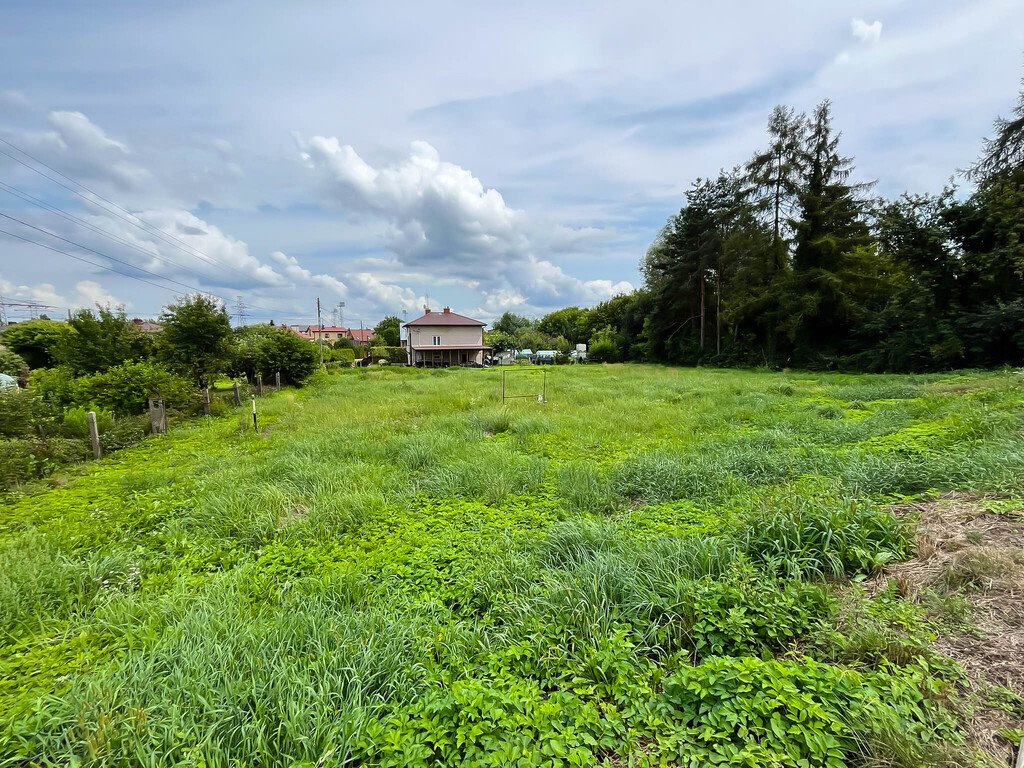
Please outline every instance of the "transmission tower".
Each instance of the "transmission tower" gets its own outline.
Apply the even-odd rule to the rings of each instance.
[[[246,306],[241,295],[236,296],[235,311],[238,327],[244,326],[246,317],[247,317]]]

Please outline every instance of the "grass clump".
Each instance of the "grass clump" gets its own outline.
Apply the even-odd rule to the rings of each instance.
[[[734,480],[728,472],[709,458],[693,455],[680,456],[657,453],[635,455],[622,461],[613,468],[611,475],[611,486],[616,495],[628,502],[653,504],[680,499],[698,499],[715,500],[727,495],[735,486]]]
[[[853,501],[843,501],[834,506],[812,502],[803,502],[788,510],[763,512],[752,521],[743,538],[742,548],[752,560],[769,571],[791,578],[855,577],[869,575],[882,565],[906,557],[911,547],[910,532],[907,523],[890,514]]]

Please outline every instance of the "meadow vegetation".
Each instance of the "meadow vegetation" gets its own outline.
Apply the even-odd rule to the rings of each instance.
[[[978,686],[935,642],[947,631],[972,625],[963,590],[984,589],[1015,555],[960,557],[911,595],[886,569],[920,555],[916,516],[898,511],[950,491],[985,495],[1012,517],[1024,499],[1024,382],[1017,371],[916,376],[779,373],[611,365],[562,367],[548,374],[548,403],[524,399],[501,406],[498,371],[379,368],[315,375],[309,387],[265,398],[257,434],[244,411],[191,422],[18,494],[0,516],[0,765],[191,766],[533,766],[921,766],[989,764],[968,724],[985,707],[1024,718],[1024,689]],[[536,384],[533,371],[508,374],[525,394]]]

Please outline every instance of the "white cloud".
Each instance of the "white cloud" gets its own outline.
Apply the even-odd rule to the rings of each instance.
[[[75,304],[82,307],[92,307],[96,305],[108,306],[129,305],[118,299],[98,282],[91,280],[82,280],[75,284],[76,295]]]
[[[278,251],[271,254],[270,258],[278,265],[280,273],[295,286],[303,286],[316,287],[325,289],[334,296],[344,298],[348,292],[347,286],[341,281],[329,275],[315,274],[300,265],[297,259]]]
[[[99,182],[108,185],[120,192],[137,192],[153,186],[154,180],[151,173],[137,162],[127,145],[110,137],[82,113],[70,111],[51,111],[46,118],[51,131],[25,135],[20,143],[31,156],[45,155],[49,163],[73,178],[88,184]]]
[[[878,43],[881,37],[883,26],[882,22],[878,20],[870,23],[861,18],[853,18],[851,21],[851,30],[854,37],[865,43]]]
[[[52,283],[46,282],[31,284],[18,284],[5,279],[0,275],[0,294],[7,302],[35,302],[57,308],[63,308],[66,303],[65,298],[60,294]]]
[[[594,302],[633,288],[627,281],[580,280],[565,273],[560,267],[536,253],[536,241],[565,242],[575,249],[577,240],[594,237],[593,230],[582,231],[579,238],[567,237],[565,227],[550,236],[535,237],[537,228],[523,211],[510,207],[496,189],[488,188],[468,170],[441,159],[436,149],[425,141],[413,141],[409,156],[400,162],[377,168],[362,159],[350,145],[342,145],[337,138],[317,136],[307,140],[297,138],[303,160],[316,174],[325,198],[348,212],[380,218],[388,224],[384,242],[404,267],[423,270],[442,278],[455,277],[469,285],[484,285],[490,302],[506,300],[506,306],[519,306],[525,294],[534,305],[551,306],[567,302]]]

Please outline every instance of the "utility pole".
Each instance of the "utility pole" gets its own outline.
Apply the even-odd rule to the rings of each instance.
[[[705,276],[702,270],[700,277],[700,341],[699,343],[700,349],[703,353],[705,340]]]
[[[318,337],[318,341],[320,361],[320,365],[322,368],[324,363],[323,356],[323,327],[321,316],[321,303],[318,297],[316,301],[317,307],[317,323],[319,331]]]
[[[716,352],[719,357],[721,354],[721,320],[720,316],[721,298],[721,283],[720,270],[716,270]]]
[[[7,327],[6,305],[3,299],[2,295],[0,295],[0,329]]]

